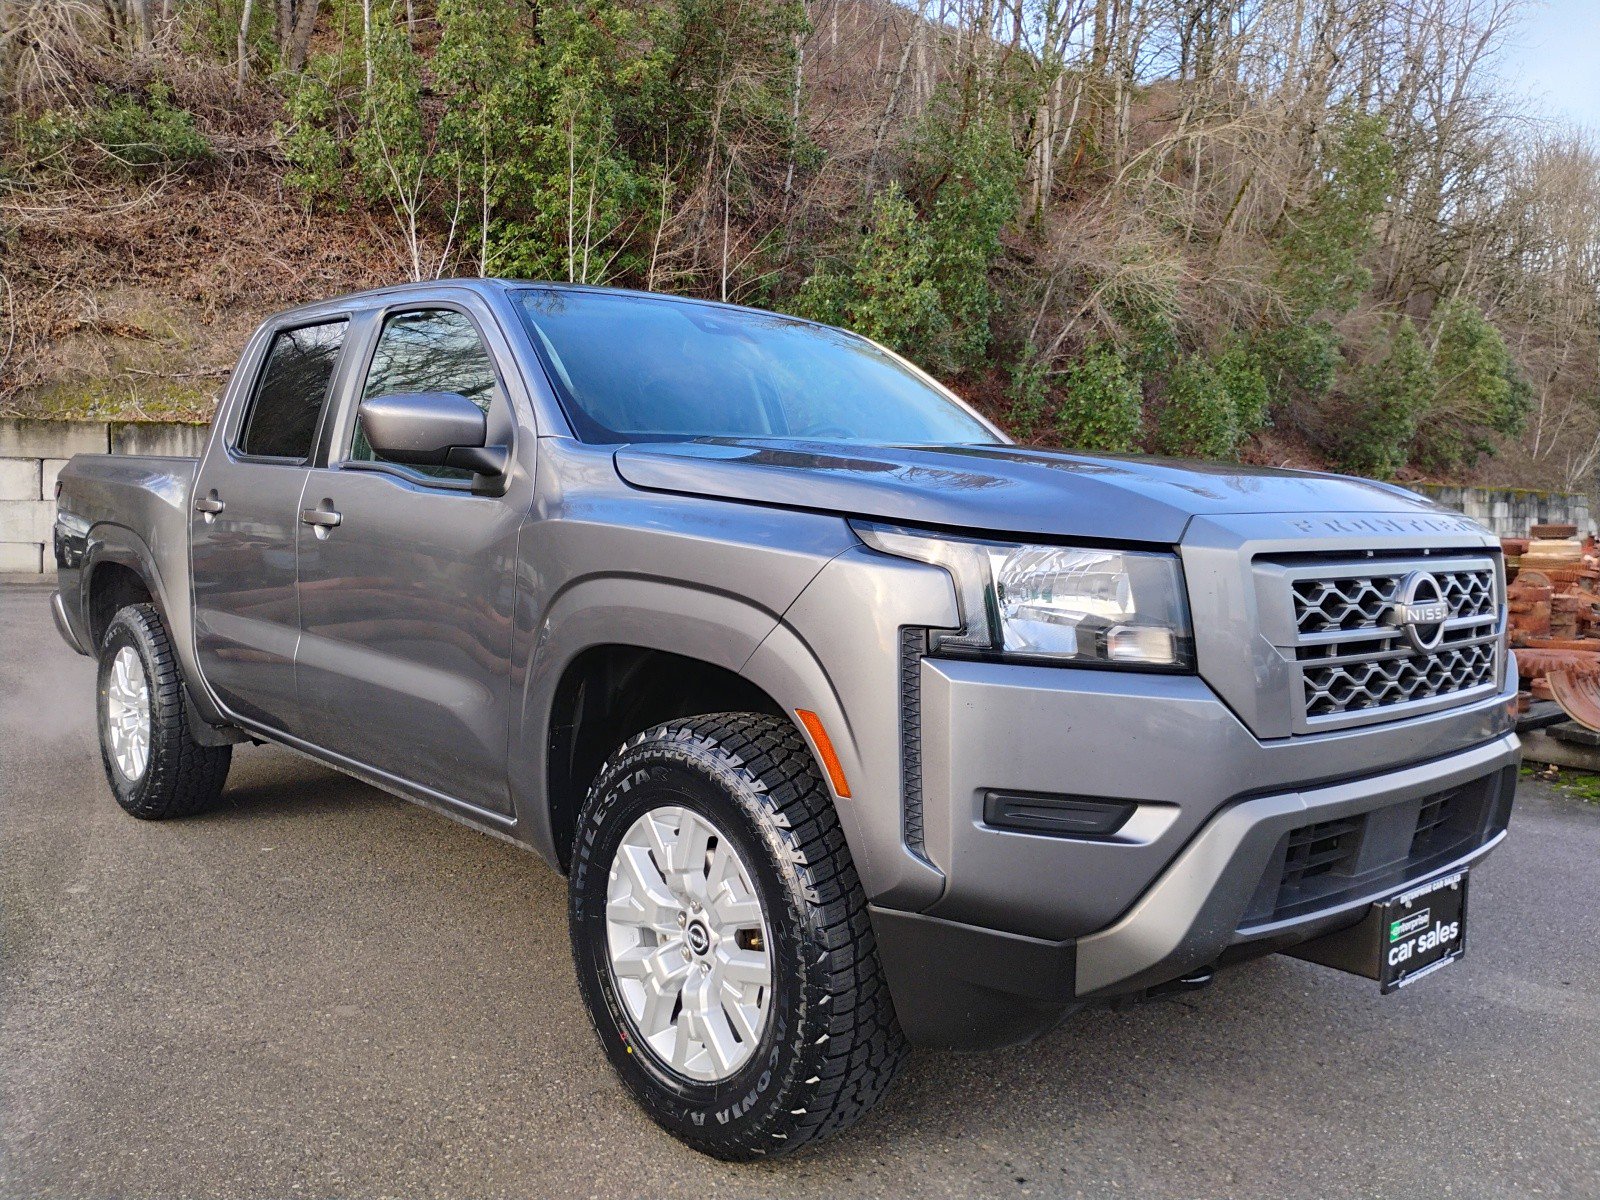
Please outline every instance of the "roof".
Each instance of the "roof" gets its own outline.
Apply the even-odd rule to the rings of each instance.
[[[346,306],[352,302],[405,297],[410,294],[434,292],[442,288],[468,291],[483,296],[498,296],[515,289],[532,288],[617,295],[692,303],[747,312],[765,313],[770,311],[706,298],[634,289],[557,281],[512,279],[496,277],[461,277],[409,282],[344,294],[310,302],[272,314],[273,321],[286,316],[311,316]],[[805,319],[786,314],[798,322]]]

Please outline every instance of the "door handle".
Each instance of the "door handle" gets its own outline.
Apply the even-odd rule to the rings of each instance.
[[[337,511],[327,508],[301,509],[300,519],[303,523],[324,530],[339,526],[342,521],[342,514]]]
[[[226,505],[218,496],[217,490],[213,489],[205,496],[194,500],[193,508],[204,516],[205,522],[210,523],[219,514],[225,510]]]

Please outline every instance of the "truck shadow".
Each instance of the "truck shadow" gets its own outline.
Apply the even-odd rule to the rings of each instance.
[[[402,805],[406,802],[310,758],[274,747],[255,747],[248,744],[236,747],[227,785],[218,808],[190,820],[221,822],[247,820],[271,814],[288,814],[298,808],[315,807],[320,810],[354,810],[380,804]]]

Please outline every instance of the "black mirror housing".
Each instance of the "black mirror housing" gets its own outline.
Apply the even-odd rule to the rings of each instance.
[[[509,450],[503,445],[452,447],[446,456],[445,465],[454,468],[468,470],[482,476],[502,476],[509,466]]]

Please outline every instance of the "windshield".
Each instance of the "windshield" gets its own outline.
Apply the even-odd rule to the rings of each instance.
[[[528,288],[515,294],[518,307],[561,392],[564,404],[581,440],[599,443],[675,440],[703,437],[836,439],[894,444],[995,444],[996,436],[950,396],[863,338],[779,315],[641,296]]]

